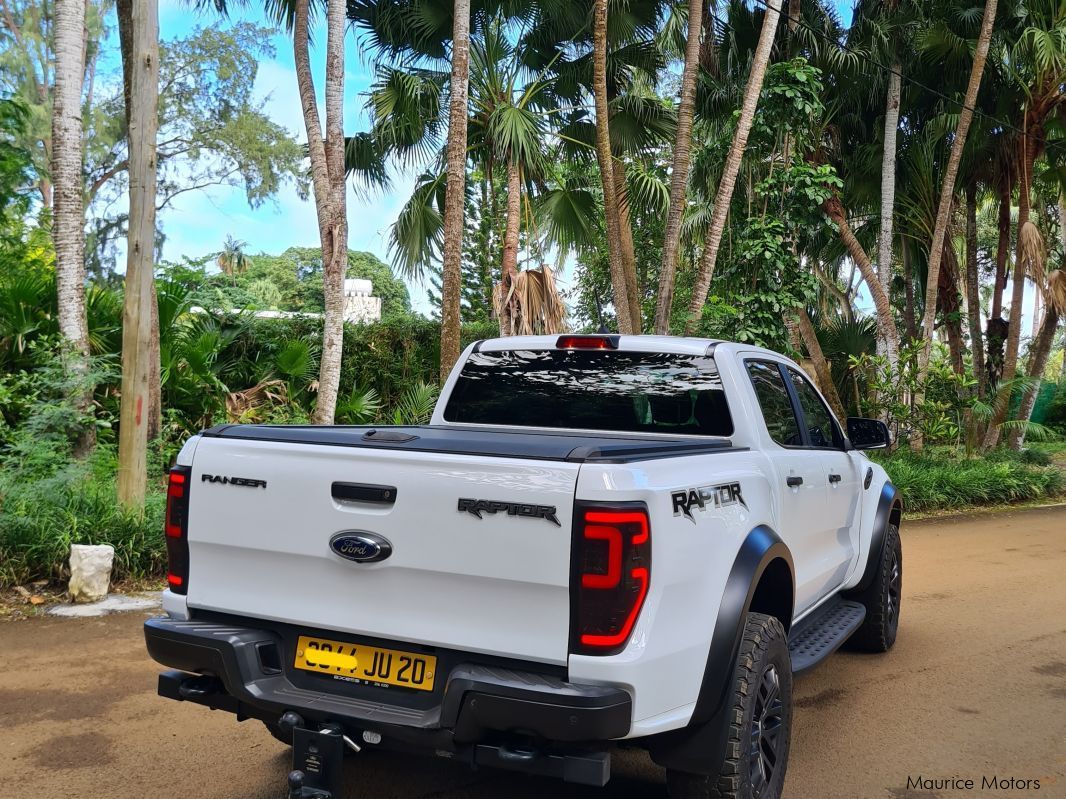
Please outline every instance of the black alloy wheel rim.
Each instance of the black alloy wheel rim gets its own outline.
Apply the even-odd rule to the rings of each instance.
[[[900,611],[902,579],[900,557],[893,549],[890,553],[889,570],[889,578],[886,589],[886,615],[888,623],[893,626],[897,624]]]
[[[753,797],[757,799],[772,781],[781,758],[784,734],[784,708],[781,696],[779,673],[775,665],[770,663],[762,673],[756,695],[751,734],[750,766],[750,779]]]

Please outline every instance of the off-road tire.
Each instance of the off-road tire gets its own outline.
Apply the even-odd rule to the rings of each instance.
[[[862,603],[868,612],[863,623],[848,640],[846,646],[851,650],[876,653],[886,652],[894,645],[897,635],[901,604],[903,568],[901,545],[898,527],[891,523],[887,529],[880,560],[874,580],[865,590],[852,594],[850,598]]]
[[[778,618],[758,613],[748,613],[734,675],[734,687],[729,714],[729,734],[724,762],[709,769],[711,776],[668,770],[666,775],[670,799],[779,799],[782,792],[789,751],[792,714],[792,674],[786,633]]]

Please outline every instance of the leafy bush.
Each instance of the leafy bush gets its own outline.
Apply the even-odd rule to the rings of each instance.
[[[78,395],[84,385],[114,379],[107,359],[94,359],[86,376],[80,376],[65,367],[62,351],[47,340],[38,340],[28,350],[36,369],[0,378],[0,397],[6,384],[16,387],[29,400],[17,425],[0,428],[0,585],[40,579],[63,580],[71,543],[111,544],[116,548],[115,577],[160,574],[165,557],[162,530],[164,501],[162,480],[153,481],[144,516],[126,511],[117,502],[115,483],[117,466],[112,443],[107,440],[108,422],[103,414],[95,419],[102,439],[90,461],[73,459],[73,444],[89,422],[69,398]],[[162,475],[161,465],[153,473]]]
[[[162,533],[165,499],[161,480],[154,480],[147,498],[144,516],[126,511],[117,501],[115,486],[115,464],[110,452],[102,451],[92,464],[75,463],[43,479],[25,480],[18,470],[0,472],[0,586],[23,583],[36,579],[63,581],[67,578],[67,563],[71,544],[110,544],[115,547],[113,578],[159,576],[164,569],[166,557]]]
[[[864,381],[866,388],[863,399],[859,404],[860,415],[887,419],[896,439],[908,440],[919,433],[927,444],[961,444],[966,431],[973,428],[969,418],[973,407],[976,381],[969,371],[961,376],[956,373],[947,358],[935,357],[931,359],[925,381],[921,380],[918,363],[922,343],[916,342],[900,347],[897,366],[893,368],[884,356],[866,354],[849,357],[849,368]],[[916,397],[923,397],[919,404]]]
[[[1045,450],[1032,447],[1028,447],[1022,450],[1017,451],[1006,448],[1000,448],[992,450],[985,454],[986,460],[997,462],[1010,462],[1040,466],[1049,466],[1053,460],[1051,454]]]
[[[1018,453],[1008,455],[998,452],[994,457],[982,459],[944,456],[916,456],[909,453],[900,453],[884,459],[883,464],[895,486],[900,490],[907,510],[926,511],[1000,504],[1052,497],[1063,492],[1064,474],[1055,467],[1034,465],[1025,458],[1038,459],[1038,455],[1022,456]]]

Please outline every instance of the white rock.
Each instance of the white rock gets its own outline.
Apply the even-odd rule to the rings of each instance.
[[[71,577],[69,583],[69,592],[73,601],[77,603],[96,602],[106,597],[109,589],[111,572],[114,558],[114,547],[110,545],[83,545],[75,544],[71,546],[70,563]]]

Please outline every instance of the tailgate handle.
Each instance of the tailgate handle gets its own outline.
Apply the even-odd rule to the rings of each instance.
[[[391,486],[370,484],[339,482],[333,482],[331,495],[334,499],[386,505],[394,505],[397,494],[397,487]]]

